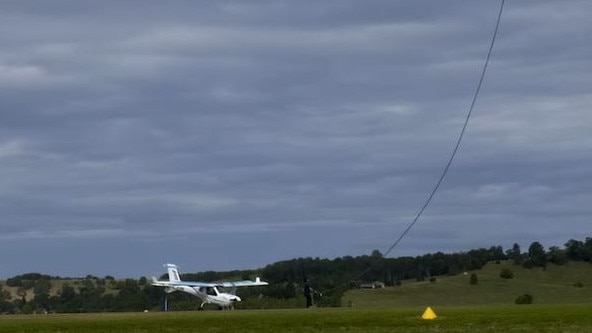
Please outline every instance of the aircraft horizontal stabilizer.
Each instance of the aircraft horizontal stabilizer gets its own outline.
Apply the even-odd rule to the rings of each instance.
[[[163,281],[153,280],[151,284],[153,286],[162,287],[166,287],[171,285],[171,283],[167,281]]]

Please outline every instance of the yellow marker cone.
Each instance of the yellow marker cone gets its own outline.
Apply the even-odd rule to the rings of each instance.
[[[437,316],[433,310],[432,311],[431,307],[427,307],[422,316],[420,317],[423,319],[431,320],[436,318]]]

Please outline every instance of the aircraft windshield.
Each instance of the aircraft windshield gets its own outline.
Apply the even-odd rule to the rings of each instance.
[[[217,296],[218,295],[217,291],[215,287],[207,287],[206,290],[206,294],[213,296]]]

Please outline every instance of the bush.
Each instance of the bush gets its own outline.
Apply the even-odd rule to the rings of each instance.
[[[435,283],[436,281],[436,277],[430,277],[429,282],[431,283]]]
[[[513,278],[513,274],[512,270],[508,269],[509,268],[505,268],[500,271],[500,277],[504,279],[511,279]]]
[[[572,285],[575,287],[580,288],[584,287],[583,283],[580,281],[576,282]]]
[[[470,277],[470,285],[477,285],[478,283],[478,278],[476,273],[472,273]]]
[[[533,300],[533,296],[530,294],[523,294],[525,295],[518,296],[515,300],[515,304],[532,304]]]
[[[8,278],[6,281],[6,285],[10,287],[21,287],[22,285],[22,280],[14,278]]]

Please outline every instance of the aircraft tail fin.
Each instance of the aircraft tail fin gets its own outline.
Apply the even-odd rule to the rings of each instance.
[[[168,263],[164,266],[166,266],[168,273],[169,278],[169,282],[179,282],[181,281],[177,265]]]

